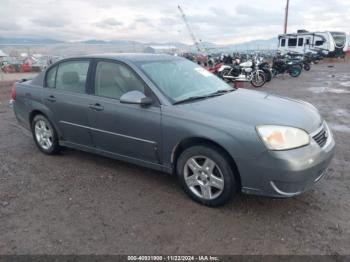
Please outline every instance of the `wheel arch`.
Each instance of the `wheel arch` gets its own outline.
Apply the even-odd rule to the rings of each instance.
[[[47,118],[47,119],[51,124],[54,128],[57,133],[57,134],[59,138],[63,137],[61,135],[60,129],[57,126],[50,118],[48,114],[43,110],[38,109],[34,109],[30,112],[29,117],[29,125],[30,129],[32,126],[32,122],[36,115],[42,115]]]
[[[40,110],[36,109],[35,109],[31,111],[29,115],[29,120],[28,118],[29,122],[29,125],[32,126],[32,122],[35,116],[40,114],[46,117],[47,119],[47,115]]]
[[[171,163],[173,167],[173,172],[176,173],[176,164],[179,157],[184,150],[193,146],[200,145],[207,145],[211,147],[213,147],[222,153],[229,162],[230,165],[237,180],[239,187],[241,187],[241,179],[239,171],[236,163],[234,159],[224,147],[216,142],[213,141],[207,138],[199,137],[192,137],[181,140],[174,148],[173,148],[171,156]]]

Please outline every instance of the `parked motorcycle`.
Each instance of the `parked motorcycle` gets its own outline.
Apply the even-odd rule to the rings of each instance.
[[[255,87],[260,87],[264,85],[266,81],[266,77],[264,71],[260,70],[256,61],[256,58],[252,59],[242,63],[237,58],[235,64],[227,65],[222,65],[218,71],[221,78],[229,82],[238,82],[236,81],[250,82]]]
[[[296,64],[291,61],[286,61],[286,59],[282,57],[278,56],[273,58],[272,72],[273,76],[280,74],[288,73],[290,76],[294,77],[298,77],[301,73],[302,68],[300,64]]]
[[[297,64],[301,66],[305,71],[309,71],[311,68],[311,63],[310,58],[306,55],[300,54],[302,53],[294,52],[288,52],[286,56],[287,62],[288,60],[293,62],[293,64]]]
[[[270,63],[264,62],[262,58],[259,60],[258,61],[258,68],[264,72],[265,74],[266,82],[270,82],[272,80],[273,76],[271,68],[269,64]]]
[[[206,69],[210,72],[218,76],[219,76],[220,73],[219,70],[220,69],[222,65],[225,65],[222,63],[218,63],[214,64],[208,63],[209,65],[210,66]]]

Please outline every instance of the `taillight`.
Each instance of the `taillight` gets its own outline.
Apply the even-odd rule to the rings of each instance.
[[[11,96],[12,100],[16,100],[16,87],[15,82],[12,86],[11,91]]]

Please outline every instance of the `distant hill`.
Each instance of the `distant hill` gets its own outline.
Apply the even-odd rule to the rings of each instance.
[[[45,38],[10,38],[0,37],[0,45],[36,45],[59,44],[70,44],[68,45],[76,44],[99,45],[122,45],[133,45],[138,47],[144,47],[152,45],[170,45],[175,46],[180,49],[187,49],[194,50],[196,49],[194,45],[190,45],[179,42],[161,42],[163,43],[155,42],[142,42],[126,40],[105,40],[93,39],[82,41],[70,42],[53,39]],[[276,38],[265,40],[256,40],[245,43],[228,45],[224,47],[231,48],[240,48],[244,49],[247,45],[252,46],[256,46],[260,45],[263,46],[270,45],[276,41]],[[200,45],[205,48],[211,49],[212,48],[217,48],[219,45],[209,42],[201,42]]]
[[[41,39],[31,38],[10,38],[0,37],[0,44],[5,45],[36,45],[41,44],[39,45],[54,44],[60,44],[65,42],[63,41],[62,41],[54,39],[49,39],[43,38],[45,39],[39,38]]]
[[[277,37],[273,37],[275,38],[267,39],[260,39],[246,42],[238,44],[226,45],[228,46],[224,47],[230,50],[243,50],[262,49],[276,49],[277,47]]]
[[[91,39],[83,41],[79,41],[71,42],[48,38],[27,38],[23,37],[17,38],[12,38],[0,37],[0,46],[9,46],[16,45],[20,46],[43,45],[57,45],[68,46],[75,50],[80,48],[74,47],[82,44],[86,46],[86,51],[91,49],[96,50],[101,50],[100,45],[105,45],[104,50],[109,50],[121,52],[138,52],[142,51],[147,47],[153,45],[159,45],[174,46],[180,50],[187,52],[189,51],[195,52],[196,48],[194,44],[190,45],[179,42],[143,42],[128,40],[107,40]],[[269,39],[259,39],[237,44],[220,45],[209,42],[201,42],[200,46],[208,50],[208,52],[225,52],[262,49],[277,49],[277,36]],[[349,46],[350,44],[350,35],[347,35]],[[66,50],[68,48],[62,48]]]
[[[18,46],[15,48],[24,52],[29,47],[34,49],[37,52],[63,56],[70,55],[78,55],[92,53],[125,52],[142,52],[149,46],[174,46],[179,50],[183,52],[196,52],[197,50],[195,45],[191,45],[178,42],[143,42],[128,40],[107,40],[91,39],[83,41],[70,42],[47,38],[27,38],[23,37],[19,38],[10,38],[0,37],[0,49],[6,52],[10,52],[13,48],[13,46]],[[228,53],[238,51],[264,49],[277,49],[277,36],[269,39],[259,39],[237,44],[220,45],[209,42],[201,42],[200,46],[205,48],[210,53],[217,53],[224,52]],[[350,35],[347,36],[350,45]]]

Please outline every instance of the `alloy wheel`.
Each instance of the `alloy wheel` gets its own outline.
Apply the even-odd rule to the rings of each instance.
[[[35,137],[38,143],[43,149],[47,150],[51,148],[53,144],[53,132],[49,125],[44,120],[40,120],[36,122],[34,127],[35,133]]]
[[[191,191],[196,195],[201,198],[207,200],[211,200],[216,198],[220,196],[223,191],[224,187],[224,177],[220,169],[216,163],[211,159],[207,157],[203,156],[194,156],[188,159],[184,167],[184,177],[186,184]]]

